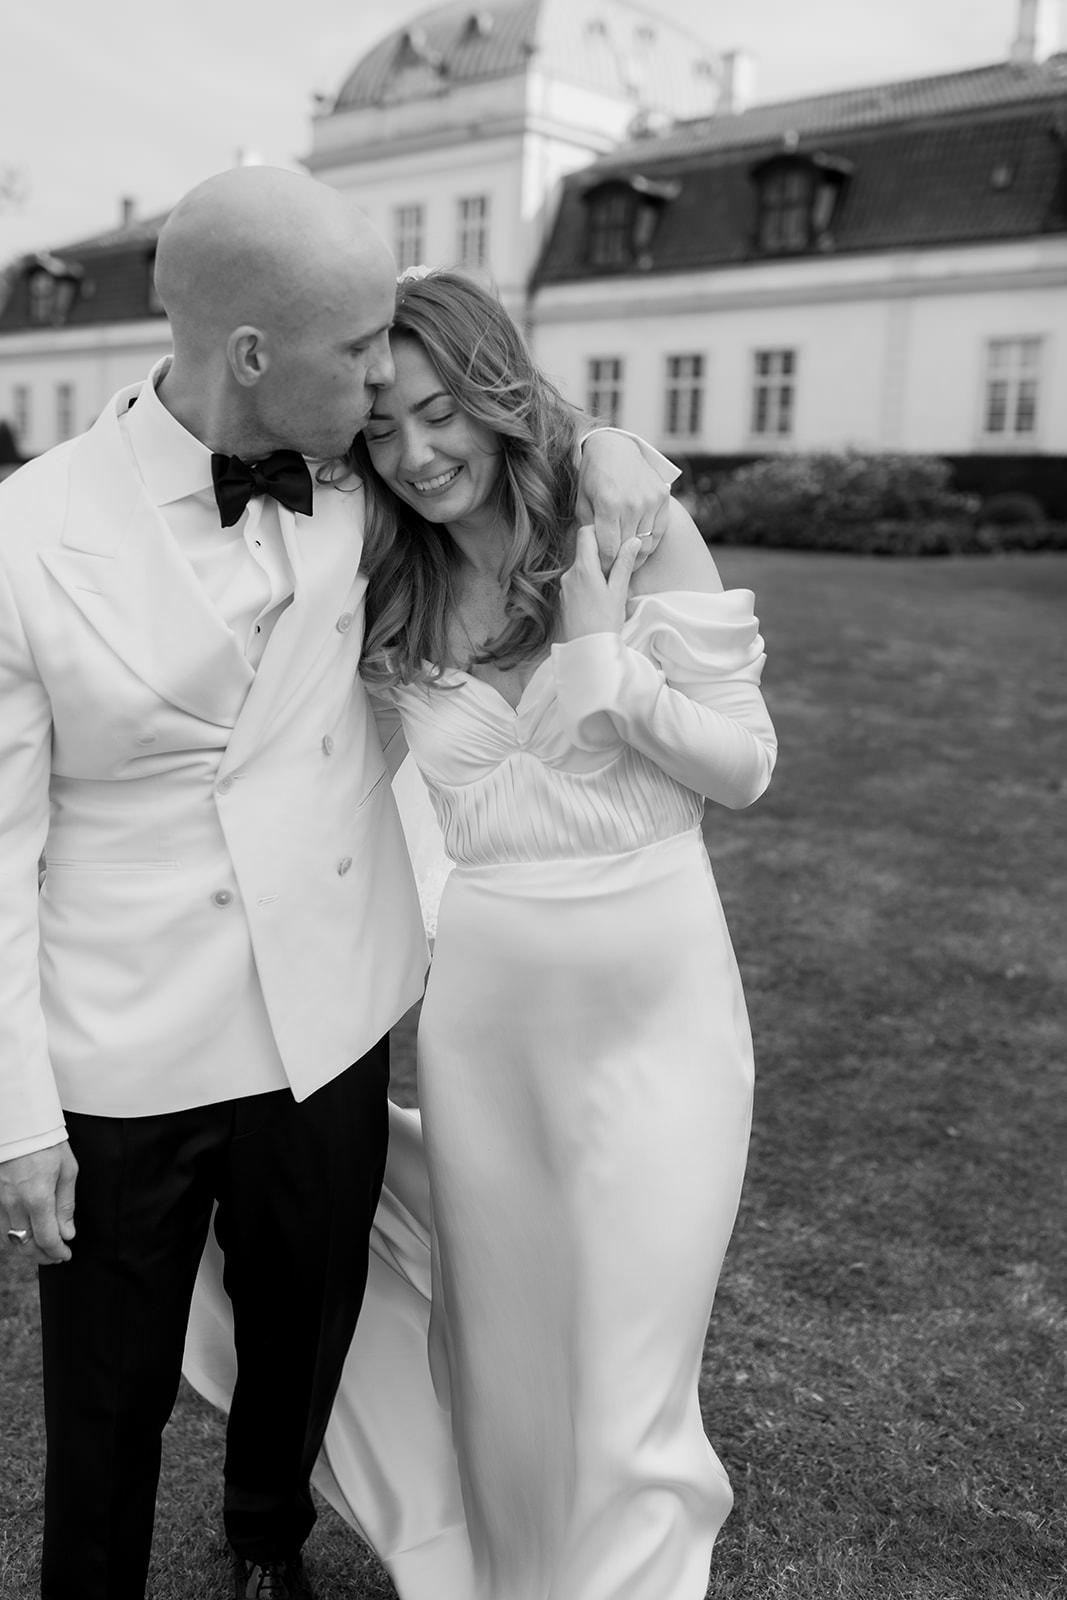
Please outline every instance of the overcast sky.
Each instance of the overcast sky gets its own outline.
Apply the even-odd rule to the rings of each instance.
[[[137,0],[6,0],[0,50],[0,173],[17,168],[27,192],[20,205],[0,208],[0,263],[26,250],[62,244],[107,228],[118,219],[121,196],[131,196],[144,216],[166,209],[189,187],[250,151],[271,164],[293,164],[309,149],[312,95],[334,94],[356,61],[386,33],[432,8],[423,0],[179,0],[165,8]],[[759,101],[982,65],[1006,58],[1015,27],[1019,0],[645,0],[644,9],[671,18],[706,38],[714,50],[743,49],[755,60],[755,99]],[[1060,44],[1067,47],[1066,0],[1043,0],[1058,20]]]

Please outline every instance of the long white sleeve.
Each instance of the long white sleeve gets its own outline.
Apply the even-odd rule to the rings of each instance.
[[[6,575],[0,575],[0,936],[0,1160],[12,1159],[55,1144],[66,1138],[62,1112],[49,1057],[38,979],[38,863],[46,839],[49,811],[49,763],[52,734],[51,714],[47,693],[36,672]]]
[[[765,655],[750,590],[734,590],[723,593],[679,592],[641,597],[635,604],[622,633],[593,634],[553,647],[552,657],[561,714],[569,737],[578,748],[592,751],[625,741],[686,787],[735,810],[751,804],[768,786],[777,753],[776,736],[759,687]]]

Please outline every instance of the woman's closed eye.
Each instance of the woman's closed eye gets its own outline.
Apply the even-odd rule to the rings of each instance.
[[[393,438],[396,432],[395,428],[383,418],[380,424],[375,424],[375,419],[371,416],[365,430],[365,438],[368,445],[380,444]],[[432,414],[423,414],[421,421],[426,425],[432,427],[441,427],[446,426],[453,421],[456,415],[455,408]]]

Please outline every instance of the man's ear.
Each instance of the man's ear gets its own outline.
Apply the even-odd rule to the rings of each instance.
[[[226,348],[230,367],[237,382],[245,387],[252,387],[262,379],[269,364],[266,340],[262,331],[250,325],[242,325],[233,331],[228,338]]]

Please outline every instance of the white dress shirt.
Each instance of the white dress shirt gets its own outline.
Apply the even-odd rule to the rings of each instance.
[[[236,524],[223,529],[214,495],[210,451],[173,417],[155,392],[168,367],[170,358],[164,358],[153,370],[137,400],[120,420],[147,490],[212,603],[232,631],[238,645],[253,667],[257,665],[274,622],[293,596],[293,576],[284,545],[276,502],[268,496],[256,496]]]

